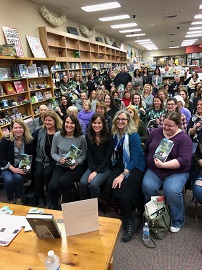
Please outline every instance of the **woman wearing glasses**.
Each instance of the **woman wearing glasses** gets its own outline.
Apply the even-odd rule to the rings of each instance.
[[[114,198],[117,198],[120,205],[123,218],[123,223],[124,233],[122,239],[125,242],[131,240],[134,234],[138,227],[138,222],[133,218],[132,211],[132,206],[136,208],[142,212],[143,210],[144,201],[141,186],[144,171],[146,166],[145,159],[141,145],[141,141],[134,123],[129,113],[125,110],[121,110],[116,113],[113,121],[112,132],[113,133],[114,149],[112,158],[112,162],[113,168],[108,180],[108,191],[111,190]]]

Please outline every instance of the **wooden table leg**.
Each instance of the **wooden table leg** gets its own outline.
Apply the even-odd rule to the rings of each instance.
[[[113,257],[112,257],[110,262],[108,270],[114,270],[113,263]]]

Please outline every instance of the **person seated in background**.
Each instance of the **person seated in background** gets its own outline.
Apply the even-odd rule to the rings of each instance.
[[[194,97],[198,96],[199,93],[198,92],[200,88],[202,85],[202,83],[200,82],[198,83],[196,83],[194,92],[189,96],[191,97],[189,97],[192,103],[193,103]],[[194,104],[193,105],[194,107]]]
[[[177,100],[173,97],[169,98],[167,100],[166,106],[165,113],[163,113],[160,117],[158,127],[162,127],[163,125],[163,121],[166,113],[177,112],[179,112],[177,105]],[[184,130],[182,131],[187,132],[187,123],[185,115],[181,113],[181,119],[180,126],[181,130]]]
[[[97,85],[94,79],[94,73],[93,75],[92,73],[88,75],[88,82],[87,80],[86,84],[88,91],[88,98],[90,98],[91,92],[94,90],[96,90]]]
[[[196,172],[197,174],[194,180],[192,187],[193,191],[193,195],[196,200],[201,204],[202,204],[202,141],[200,141],[197,146],[195,151],[194,156],[193,156],[196,167]]]
[[[124,232],[122,238],[124,242],[131,240],[138,227],[139,223],[138,220],[134,219],[132,213],[132,206],[136,209],[143,213],[144,209],[144,201],[143,194],[141,189],[141,185],[144,171],[146,167],[145,159],[141,143],[140,137],[136,131],[137,131],[136,127],[129,113],[125,110],[119,110],[114,117],[112,131],[113,135],[114,143],[113,142],[114,149],[112,157],[112,171],[107,181],[107,187],[108,193],[112,192],[112,196],[118,199],[120,206],[123,219],[123,226]]]
[[[200,84],[198,88],[197,86],[197,90],[196,94],[193,99],[193,103],[194,113],[196,110],[198,100],[202,98],[202,83],[201,86]]]
[[[55,168],[48,186],[48,195],[50,199],[52,209],[58,209],[59,190],[61,190],[63,195],[64,202],[70,202],[73,200],[71,191],[72,189],[72,183],[79,181],[83,173],[83,163],[86,158],[86,154],[87,152],[85,136],[82,133],[80,125],[77,117],[73,115],[66,115],[63,121],[62,127],[61,131],[55,133],[52,144],[51,151],[51,156],[56,162]],[[66,156],[73,144],[75,146],[82,151],[76,162],[71,165],[67,164]]]
[[[107,115],[107,107],[105,103],[104,102],[100,102],[98,103],[97,103],[95,112],[99,114],[102,114],[105,118],[105,120],[107,124],[109,132],[111,133],[112,125],[112,120],[111,116]]]
[[[87,87],[85,83],[82,79],[81,75],[79,73],[75,72],[73,77],[70,83],[71,92],[71,96],[69,96],[73,99],[78,99],[81,93],[82,92],[86,92],[87,94]]]
[[[124,90],[128,91],[132,93],[134,91],[134,87],[132,82],[130,80],[126,85],[126,86]]]
[[[192,116],[193,113],[193,102],[192,104],[191,100],[189,100],[188,92],[183,88],[182,89],[178,91],[178,93],[183,99],[185,103],[185,106],[184,107],[188,109],[190,112]]]
[[[124,65],[122,65],[120,71],[116,76],[115,79],[117,82],[117,86],[120,86],[118,85],[123,84],[124,86],[125,89],[128,82],[132,82],[132,78],[130,74],[126,71],[126,69]]]
[[[89,199],[89,188],[90,190],[90,198],[98,198],[100,194],[100,186],[105,183],[110,174],[110,170],[111,158],[113,147],[113,139],[108,130],[104,115],[99,114],[95,113],[92,117],[88,129],[88,133],[86,137],[87,147],[87,152],[88,168],[81,178],[79,183],[80,199]]]
[[[92,90],[90,95],[89,100],[91,104],[91,108],[94,112],[95,111],[97,102],[96,97],[96,90]]]
[[[71,100],[69,96],[62,96],[61,99],[61,103],[55,110],[61,118],[62,120],[65,117],[67,108],[72,105],[72,104]]]
[[[145,115],[146,117],[146,105],[144,101],[143,102],[142,97],[140,93],[138,92],[133,92],[131,97],[131,101],[130,105],[133,105],[134,106],[137,111],[138,109],[138,114],[141,120],[144,119]]]
[[[160,89],[158,92],[158,97],[160,97],[163,101],[164,106],[165,108],[166,104],[168,97],[168,92],[164,89]]]
[[[69,96],[70,92],[71,94],[71,83],[69,79],[68,75],[64,74],[61,79],[60,82],[60,91],[62,96],[67,96],[65,97]]]
[[[104,93],[101,89],[97,89],[96,96],[96,101],[97,103],[103,101],[104,101]]]
[[[175,98],[177,100],[177,104],[178,110],[180,113],[185,115],[187,124],[187,126],[190,120],[191,116],[191,115],[190,111],[186,108],[184,107],[185,105],[184,99],[179,95],[176,95]]]
[[[79,119],[78,116],[78,111],[77,107],[73,106],[69,106],[71,107],[68,107],[66,114],[71,115],[73,115],[78,118],[79,121],[80,127],[81,125],[82,133],[82,134],[86,136],[87,132],[87,129],[85,124],[83,120]]]
[[[111,93],[114,99],[115,103],[116,106],[120,109],[125,109],[126,108],[125,103],[121,100],[119,92],[117,91],[118,90],[114,91]]]
[[[124,103],[126,107],[130,104],[131,100],[131,92],[127,90],[125,90],[123,94],[123,96],[122,100]]]
[[[89,100],[87,100],[83,102],[83,110],[81,110],[78,114],[78,118],[80,119],[85,123],[86,127],[87,128],[89,124],[93,114],[94,114],[94,111],[91,110],[91,104]]]
[[[153,103],[154,95],[153,97],[152,90],[153,92],[152,87],[150,84],[145,84],[143,89],[142,96],[142,101],[144,101],[146,105],[147,110],[148,109],[152,107]]]
[[[1,177],[3,177],[5,190],[8,202],[11,203],[22,204],[22,200],[24,184],[26,173],[22,168],[19,168],[20,158],[21,154],[33,155],[32,156],[31,173],[34,169],[32,165],[35,157],[35,149],[33,145],[33,138],[28,127],[21,118],[17,118],[12,121],[10,128],[10,134],[2,138],[0,145],[0,157]]]
[[[199,77],[197,73],[193,73],[191,76],[191,78],[188,83],[188,85],[187,83],[189,98],[191,95],[195,90],[195,85],[198,83],[200,83],[200,81]]]
[[[113,70],[110,70],[108,73],[108,75],[104,83],[105,87],[108,91],[110,91],[112,87],[116,87],[118,84],[116,79],[115,81],[115,74]]]
[[[137,132],[139,135],[142,143],[143,145],[146,141],[148,134],[147,129],[145,125],[141,119],[140,119],[138,115],[138,111],[133,105],[129,105],[126,109],[129,113],[131,117],[135,124],[135,127],[137,128]]]
[[[36,150],[35,167],[35,178],[34,178],[37,196],[39,201],[38,206],[44,208],[46,205],[46,201],[44,191],[44,185],[47,188],[53,172],[56,163],[53,159],[51,155],[51,149],[53,137],[55,133],[61,129],[62,125],[62,121],[56,112],[52,110],[48,110],[44,116],[44,124],[39,130],[35,132],[34,137],[34,142]]]
[[[115,104],[115,102],[113,96],[110,94],[106,94],[104,97],[104,103],[106,104],[107,108],[107,115],[108,115],[113,119],[115,114],[119,109]]]
[[[191,164],[192,154],[192,141],[188,135],[180,129],[181,117],[180,113],[176,112],[172,112],[164,115],[163,127],[153,129],[149,135],[145,145],[145,152],[147,156],[147,165],[148,167],[145,173],[142,183],[142,188],[145,199],[145,203],[149,202],[152,196],[158,196],[158,190],[162,188],[165,197],[169,207],[171,216],[171,224],[170,231],[174,233],[179,231],[184,223],[184,206],[182,192],[185,185],[189,177],[189,172]],[[163,138],[170,140],[174,143],[173,147],[170,152],[166,161],[162,162],[160,159],[154,158],[154,154],[160,142]]]
[[[88,100],[87,97],[87,93],[86,92],[82,92],[80,95],[80,98],[78,99],[72,100],[72,104],[76,106],[78,110],[79,111],[83,110],[83,102],[87,100]]]
[[[178,87],[181,83],[180,81],[180,77],[179,75],[175,75],[174,80],[175,81],[171,84],[170,84],[169,88],[168,93],[170,97],[177,95],[178,91]]]
[[[198,142],[202,142],[202,99],[199,99],[197,103],[196,109],[196,113],[192,116],[188,124],[187,129],[188,134],[191,138],[193,143],[193,153],[195,152]]]
[[[34,121],[34,127],[35,131],[39,129],[43,124],[44,116],[47,111],[48,111],[48,107],[46,105],[42,104],[41,106],[40,104],[39,111],[39,117],[35,118]]]
[[[93,72],[94,78],[95,83],[99,86],[102,85],[100,83],[102,80],[101,74],[99,70],[97,69],[96,68]]]

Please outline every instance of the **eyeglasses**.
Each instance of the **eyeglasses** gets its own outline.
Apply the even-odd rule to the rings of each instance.
[[[167,106],[174,106],[176,104],[167,104]]]
[[[116,121],[119,122],[124,122],[128,120],[125,118],[117,118]]]

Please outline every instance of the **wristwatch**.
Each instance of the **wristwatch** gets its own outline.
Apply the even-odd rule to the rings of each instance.
[[[124,179],[129,173],[130,172],[123,171],[122,174],[124,175]]]

